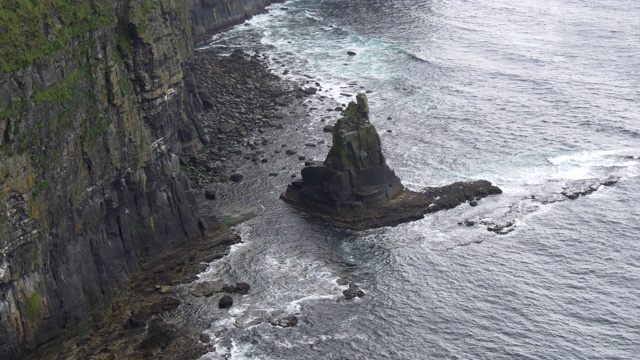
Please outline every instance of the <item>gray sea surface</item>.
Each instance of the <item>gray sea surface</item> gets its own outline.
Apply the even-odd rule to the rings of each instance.
[[[355,92],[369,90],[372,122],[380,132],[388,163],[412,190],[468,179],[487,179],[504,189],[504,194],[483,199],[476,208],[465,204],[409,224],[362,232],[338,231],[289,207],[277,198],[303,164],[294,157],[279,156],[263,166],[246,165],[244,182],[221,187],[217,200],[226,212],[255,211],[259,216],[238,228],[245,242],[233,248],[229,257],[212,264],[201,280],[244,281],[253,285],[250,294],[237,298],[231,310],[219,310],[214,299],[197,299],[197,316],[209,318],[216,350],[202,359],[227,358],[238,359],[640,359],[640,21],[640,2],[633,0],[494,0],[490,1],[368,0],[296,0],[271,6],[269,12],[214,38],[211,46],[226,51],[237,48],[269,55],[274,73],[315,86],[317,81],[323,90],[308,100],[311,111],[282,132],[281,141],[309,158],[324,159],[331,139],[321,128],[339,115],[326,109],[353,99]],[[560,193],[567,188],[600,183],[613,176],[620,182],[571,201]],[[366,296],[342,302],[342,287],[335,282],[341,277],[357,283]],[[270,325],[269,320],[296,314],[300,323],[291,329]],[[492,224],[507,225],[511,232],[502,236],[486,229]],[[459,225],[466,220],[474,221],[474,226]],[[326,143],[307,148],[304,143]],[[280,176],[266,176],[275,169]],[[263,323],[249,326],[257,318]]]

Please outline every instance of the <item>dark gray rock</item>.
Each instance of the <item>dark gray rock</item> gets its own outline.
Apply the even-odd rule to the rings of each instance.
[[[466,201],[474,201],[485,196],[502,193],[500,189],[483,180],[471,182],[461,182],[437,188],[428,188],[422,193],[406,190],[396,175],[388,166],[382,153],[380,138],[375,128],[369,121],[369,109],[366,94],[358,94],[356,98],[357,102],[351,102],[333,129],[333,144],[324,162],[314,161],[307,161],[301,172],[302,179],[293,181],[281,196],[282,199],[305,211],[312,213],[337,226],[355,229],[363,229],[394,225],[423,218],[425,214],[457,206]],[[357,296],[357,290],[349,290],[344,294],[348,298]]]
[[[250,285],[246,283],[237,283],[236,286],[236,292],[243,295],[248,293],[250,289]]]
[[[226,293],[232,293],[230,294],[236,293],[236,286],[232,285],[226,285],[222,287],[222,291]]]
[[[125,325],[125,328],[130,329],[138,328],[146,325],[146,322],[151,318],[152,314],[148,309],[143,309],[133,313],[130,317]]]
[[[213,97],[207,92],[203,90],[202,90],[198,93],[205,109],[211,109],[215,106],[215,101]]]
[[[324,162],[316,162],[305,167],[302,171],[302,187],[299,191],[290,186],[283,198],[297,199],[300,203],[313,204],[313,203],[339,211],[343,209],[364,209],[386,201],[398,195],[403,189],[400,180],[386,164],[381,148],[381,141],[375,128],[369,121],[369,109],[367,99],[364,94],[358,94],[357,103],[353,102],[349,104],[344,116],[337,122],[333,130],[334,142]]]
[[[246,283],[242,282],[241,282],[234,285],[226,285],[222,287],[222,291],[226,293],[235,294],[239,294],[244,295],[248,293],[250,289],[250,285]]]
[[[342,292],[345,297],[346,300],[350,300],[355,298],[358,297],[363,297],[365,294],[359,287],[358,285],[352,282],[350,283],[349,284],[349,288],[347,289]]]
[[[191,287],[190,292],[193,296],[200,297],[209,297],[213,295],[217,290],[217,288],[214,283],[210,282],[201,282],[195,284]]]
[[[286,328],[292,327],[296,326],[298,322],[298,318],[294,315],[287,315],[289,316],[285,316],[275,319],[271,319],[270,322],[272,325],[281,327]]]
[[[244,176],[240,173],[234,173],[229,176],[229,180],[233,182],[239,182],[243,180]]]
[[[304,93],[307,95],[313,95],[317,93],[318,89],[314,87],[311,87],[304,89]]]
[[[180,306],[181,302],[178,298],[171,296],[166,296],[161,299],[157,302],[152,305],[152,311],[155,313],[166,312],[174,310]]]
[[[178,335],[175,325],[166,322],[161,319],[155,319],[155,318],[149,321],[147,332],[142,342],[138,345],[138,349],[142,351],[151,353],[165,347],[173,341]]]
[[[212,189],[209,189],[205,190],[205,198],[209,200],[215,200],[216,198],[216,191]]]
[[[227,134],[233,131],[236,127],[236,125],[231,123],[224,123],[219,126],[219,131],[222,133]]]
[[[230,308],[233,304],[233,300],[230,295],[225,295],[220,299],[218,304],[219,308],[226,309]]]

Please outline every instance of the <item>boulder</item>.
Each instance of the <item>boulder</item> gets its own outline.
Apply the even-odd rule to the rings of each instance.
[[[243,295],[248,293],[250,289],[250,285],[246,283],[237,283],[236,286],[236,292]]]
[[[345,297],[346,300],[350,300],[355,298],[356,297],[362,297],[365,295],[363,291],[359,288],[357,284],[353,283],[349,283],[349,288],[345,290],[342,292]]]
[[[209,297],[213,295],[216,291],[217,290],[215,284],[211,282],[200,282],[193,285],[190,290],[191,295],[198,297]]]
[[[226,293],[237,294],[239,294],[244,295],[248,293],[250,289],[250,285],[246,283],[240,282],[242,283],[238,283],[234,286],[235,285],[226,285],[222,287],[222,291]]]
[[[222,291],[226,293],[232,293],[230,294],[236,293],[236,287],[232,285],[226,285],[222,287]]]
[[[201,99],[205,109],[211,109],[215,106],[215,101],[213,97],[206,91],[201,90],[199,93],[200,99]]]
[[[179,307],[181,301],[177,298],[170,296],[166,296],[161,299],[157,302],[152,305],[152,312],[159,313],[171,311]]]
[[[125,328],[130,329],[138,328],[144,326],[149,319],[151,318],[152,314],[149,310],[145,309],[136,311],[132,314],[125,325]]]
[[[318,89],[314,87],[310,87],[303,90],[306,95],[313,95],[317,93]]]
[[[240,173],[234,173],[229,176],[229,180],[233,182],[239,182],[243,180],[243,175]]]
[[[298,318],[294,315],[286,315],[288,316],[284,316],[270,319],[270,323],[274,326],[279,326],[285,328],[293,327],[297,325],[298,321]]]
[[[216,198],[216,191],[212,189],[209,189],[205,190],[205,198],[209,200],[215,200]]]
[[[218,303],[219,308],[223,309],[227,309],[231,307],[233,304],[233,299],[228,295],[224,295],[219,301],[219,305]]]

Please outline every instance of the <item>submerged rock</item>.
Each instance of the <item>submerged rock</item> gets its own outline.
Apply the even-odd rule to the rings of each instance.
[[[213,295],[218,289],[215,283],[211,282],[200,282],[192,285],[190,292],[193,296],[198,297],[209,297]]]
[[[344,290],[342,292],[346,300],[350,300],[355,298],[358,297],[363,297],[365,294],[359,287],[357,284],[353,283],[349,283],[349,285],[348,289]]]
[[[285,328],[293,327],[297,325],[298,321],[298,318],[294,315],[285,315],[281,316],[272,316],[269,320],[269,321],[273,326],[277,326]]]
[[[250,289],[250,285],[246,283],[240,282],[242,283],[238,283],[234,286],[235,285],[226,285],[222,287],[222,291],[226,293],[237,294],[239,294],[244,295],[248,293]]]
[[[356,96],[356,102],[351,102],[347,107],[342,118],[338,120],[332,130],[333,143],[325,161],[308,161],[301,172],[302,179],[293,181],[281,197],[285,201],[303,210],[317,215],[336,226],[357,229],[373,228],[394,225],[423,218],[426,213],[454,207],[466,201],[474,201],[492,194],[498,194],[503,191],[486,181],[460,182],[437,188],[429,188],[422,192],[415,192],[405,189],[400,180],[386,163],[381,147],[381,140],[374,126],[369,122],[369,107],[366,95],[362,93]]]
[[[243,295],[248,293],[250,289],[250,285],[246,283],[237,283],[236,286],[236,292]]]

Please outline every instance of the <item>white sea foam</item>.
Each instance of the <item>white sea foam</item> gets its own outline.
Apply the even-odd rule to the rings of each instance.
[[[565,164],[585,166],[632,166],[637,164],[638,155],[640,154],[640,149],[618,149],[614,150],[586,151],[581,152],[550,157],[549,162],[555,165],[561,165]]]

